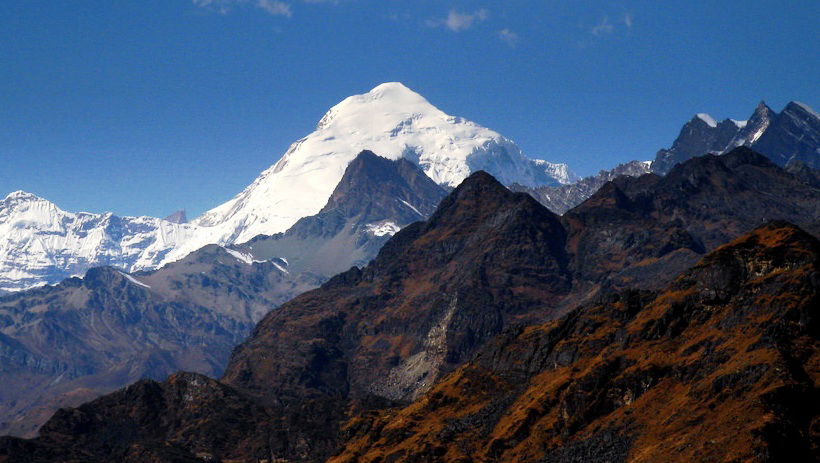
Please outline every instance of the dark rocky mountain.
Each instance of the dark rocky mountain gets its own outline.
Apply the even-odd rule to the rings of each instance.
[[[780,113],[776,113],[762,101],[747,121],[736,121],[729,118],[717,123],[709,115],[699,114],[683,126],[680,133],[671,148],[659,150],[651,167],[656,173],[665,174],[675,165],[697,156],[708,153],[721,154],[739,146],[747,146],[768,157],[778,165],[783,166],[794,160],[801,161],[813,168],[820,168],[820,115],[804,104],[790,101]]]
[[[527,195],[512,193],[483,171],[471,176],[446,198],[428,221],[410,225],[388,242],[371,264],[361,270],[355,268],[337,276],[319,290],[306,293],[270,314],[257,326],[252,337],[235,350],[223,380],[258,395],[281,401],[288,397],[349,395],[356,398],[375,395],[393,400],[408,400],[427,389],[438,376],[464,361],[480,345],[511,321],[549,317],[552,306],[572,288],[564,244],[566,235],[557,217]],[[283,361],[260,363],[256,358],[273,353]],[[325,367],[319,371],[313,370],[318,361]]]
[[[663,174],[667,172],[675,165],[691,158],[709,153],[721,153],[728,147],[739,131],[743,130],[742,123],[727,119],[715,124],[711,119],[706,119],[700,115],[696,115],[684,125],[670,149],[663,149],[659,151],[653,164],[653,171]],[[766,110],[771,111],[767,106]]]
[[[281,458],[298,461],[315,461],[329,455],[339,443],[339,428],[349,408],[360,409],[411,400],[431,387],[438,377],[451,371],[508,324],[554,318],[554,307],[572,288],[565,247],[566,234],[557,217],[524,193],[512,193],[483,171],[472,175],[444,200],[429,221],[411,224],[390,239],[373,262],[363,269],[354,268],[331,279],[320,288],[301,295],[265,317],[248,340],[236,349],[220,384],[202,377],[182,376],[183,386],[175,376],[162,383],[144,382],[71,411],[60,411],[41,431],[41,438],[28,442],[7,439],[1,447],[12,454],[19,448],[48,460],[55,455],[91,461],[102,457],[126,459],[140,448],[156,452],[159,461],[206,452],[215,459]],[[223,414],[211,412],[227,408],[237,410],[232,421],[247,432],[240,438],[217,445],[212,442],[226,424]],[[154,397],[162,397],[166,404],[156,408]]]
[[[790,102],[778,116],[770,124],[756,142],[750,145],[757,151],[764,154],[780,166],[784,166],[791,161],[800,161],[815,169],[820,168],[820,116],[814,110],[802,103]]]
[[[820,457],[820,404],[818,390],[820,350],[820,241],[787,223],[771,223],[713,252],[661,292],[628,291],[614,294],[579,309],[561,319],[545,324],[511,329],[487,345],[474,360],[440,381],[431,391],[407,407],[362,414],[345,424],[346,444],[329,462],[565,462],[758,461],[762,462],[815,461]]]
[[[631,161],[627,163],[621,164],[610,170],[601,170],[597,175],[583,178],[573,183],[557,186],[528,187],[517,184],[509,186],[512,191],[528,193],[543,205],[555,213],[561,215],[580,204],[594,194],[605,184],[620,176],[637,177],[651,172],[651,163],[642,161]]]
[[[404,159],[392,161],[364,150],[348,165],[342,178],[324,208],[316,215],[301,219],[285,233],[268,236],[259,236],[244,245],[234,246],[237,250],[252,255],[254,259],[264,260],[276,257],[286,259],[288,270],[297,273],[305,271],[329,277],[355,266],[363,266],[373,259],[383,244],[401,228],[430,216],[447,192],[428,177],[418,166]]]
[[[621,177],[607,184],[588,200],[562,217],[569,234],[568,249],[578,279],[605,287],[624,288],[628,287],[659,288],[697,261],[704,253],[770,220],[781,219],[795,223],[815,234],[820,233],[820,190],[804,182],[748,148],[740,147],[725,155],[708,155],[692,159],[674,167],[664,178],[651,174],[635,178]]]
[[[818,223],[820,192],[763,157],[742,147],[726,155],[698,157],[678,166],[664,178],[652,174],[610,182],[585,203],[559,218],[524,193],[512,193],[486,174],[476,172],[444,199],[428,221],[411,224],[392,237],[368,266],[349,270],[269,313],[234,352],[220,382],[192,374],[175,375],[163,382],[144,381],[74,409],[61,410],[42,429],[38,440],[7,439],[0,442],[0,461],[66,460],[89,461],[193,461],[197,458],[227,461],[322,461],[350,440],[340,456],[405,458],[396,447],[382,453],[379,445],[407,442],[420,430],[388,414],[427,407],[436,389],[458,377],[458,388],[472,382],[460,376],[475,353],[494,346],[498,335],[517,326],[533,325],[520,333],[550,332],[552,325],[537,326],[562,317],[580,304],[623,306],[620,302],[605,302],[624,287],[662,288],[673,280],[675,269],[685,270],[709,250],[774,218],[795,218],[804,224]],[[640,328],[630,320],[660,318],[658,332],[673,339],[697,316],[708,317],[713,312],[681,310],[670,304],[664,315],[653,312],[685,288],[679,280],[664,293],[637,293],[640,310],[624,309],[624,317],[607,309],[566,331],[591,343],[576,352],[556,350],[565,366],[583,357],[590,362],[575,365],[588,381],[577,394],[568,396],[562,419],[599,440],[585,441],[572,427],[567,436],[582,450],[602,448],[605,438],[619,446],[628,445],[617,436],[636,437],[631,428],[599,429],[589,425],[620,391],[637,401],[641,375],[611,391],[609,371],[632,378],[629,360],[641,359],[640,368],[651,366],[636,350],[633,357],[592,357],[592,350],[618,349],[621,340]],[[753,277],[798,278],[816,285],[815,267],[794,266],[805,260],[786,244],[802,242],[816,263],[816,241],[799,231],[761,232],[744,247],[778,241],[773,237],[790,235],[754,261],[739,254],[740,284],[756,284]],[[529,429],[515,416],[503,422],[492,421],[518,400],[519,388],[477,404],[464,404],[463,413],[480,413],[461,422],[441,416],[448,428],[439,442],[452,442],[470,434],[475,424],[494,423],[489,427],[525,439]],[[744,314],[746,298],[735,299],[731,281],[708,265],[690,275],[693,287],[714,291],[723,311],[713,320],[733,320],[732,313]],[[762,285],[760,291],[738,289],[765,299],[814,303],[807,286]],[[433,440],[423,453],[407,453],[421,461],[460,455]],[[637,335],[634,346],[659,359],[658,340]],[[746,336],[776,324],[782,315],[774,314],[771,323],[741,324]],[[734,346],[735,330],[716,334],[708,323],[701,334],[727,337],[726,346]],[[503,456],[518,444],[505,437],[491,455]],[[720,358],[712,365],[726,375],[735,364]],[[688,371],[678,357],[669,356],[672,371]],[[583,461],[582,453],[569,453],[554,461]],[[782,320],[801,320],[803,310],[783,314]],[[477,376],[475,386],[506,378]],[[510,383],[526,387],[532,377],[520,376]],[[564,442],[560,436],[538,444],[538,448]],[[521,411],[537,421],[541,408]],[[789,258],[788,266],[773,258],[779,251]],[[482,408],[501,396],[510,401]],[[719,252],[707,259],[722,261],[727,254]],[[651,378],[670,378],[666,370]],[[609,338],[609,327],[622,337]],[[543,341],[560,338],[560,330]]]
[[[301,219],[289,232],[271,237],[260,236],[249,244],[224,248],[212,244],[156,271],[128,275],[109,267],[90,270],[84,279],[72,278],[56,286],[22,292],[0,299],[0,381],[10,386],[0,390],[0,434],[30,436],[60,406],[74,406],[143,378],[161,379],[178,370],[192,371],[216,377],[221,375],[232,348],[247,336],[254,324],[270,310],[327,280],[331,275],[372,260],[383,243],[401,227],[429,216],[446,192],[408,160],[391,161],[364,151],[350,164],[330,200],[318,215]]]

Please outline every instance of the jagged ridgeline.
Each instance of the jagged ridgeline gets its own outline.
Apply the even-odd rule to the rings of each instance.
[[[0,439],[0,457],[6,461],[351,461],[553,462],[674,461],[809,461],[817,455],[816,400],[820,246],[815,236],[820,217],[820,192],[805,176],[790,173],[750,149],[740,148],[725,155],[694,158],[674,168],[667,176],[648,175],[608,182],[596,195],[560,218],[525,193],[513,193],[485,172],[474,173],[443,199],[429,220],[408,225],[389,239],[369,265],[344,272],[267,314],[233,352],[221,380],[180,372],[161,382],[145,380],[81,406],[57,412],[32,440]]]

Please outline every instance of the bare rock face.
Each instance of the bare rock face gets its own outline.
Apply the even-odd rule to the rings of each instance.
[[[330,462],[422,461],[469,462],[514,461],[518,462],[783,461],[812,461],[818,458],[817,401],[820,289],[820,241],[788,223],[771,223],[713,252],[660,293],[630,291],[613,294],[551,323],[512,329],[488,344],[473,361],[443,379],[423,397],[406,407],[359,415],[346,424],[347,442]]]
[[[394,400],[410,400],[430,387],[438,376],[464,361],[476,348],[512,321],[548,317],[553,306],[572,288],[563,246],[565,234],[557,218],[527,195],[512,193],[482,171],[473,175],[445,199],[427,223],[415,223],[398,233],[382,249],[378,257],[363,270],[353,269],[336,277],[322,287],[290,302],[258,324],[252,338],[237,348],[222,380],[251,393],[284,402],[305,397],[347,396],[359,399],[372,395]],[[282,358],[274,362],[256,362],[259,355]]]

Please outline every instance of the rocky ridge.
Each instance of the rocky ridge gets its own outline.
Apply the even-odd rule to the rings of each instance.
[[[660,293],[630,291],[613,294],[551,323],[511,329],[484,348],[473,361],[446,377],[420,399],[407,407],[358,415],[347,423],[345,447],[328,461],[333,463],[391,461],[491,462],[500,461],[532,462],[771,461],[811,461],[820,455],[817,423],[820,338],[817,310],[820,306],[820,241],[790,224],[774,221],[714,251]]]
[[[749,147],[766,156],[782,167],[793,161],[800,161],[815,169],[820,167],[820,116],[808,106],[802,103],[792,101],[788,103],[780,113],[776,113],[763,102],[758,105],[750,118],[745,121],[726,119],[718,123],[708,115],[702,114],[697,115],[684,125],[671,148],[659,150],[652,165],[653,171],[660,174],[668,173],[673,166],[689,159],[709,153],[722,154],[741,146]]]

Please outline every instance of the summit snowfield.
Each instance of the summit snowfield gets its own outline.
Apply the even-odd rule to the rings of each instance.
[[[237,196],[187,224],[147,217],[119,217],[112,214],[70,213],[43,199],[24,192],[13,193],[0,204],[0,290],[19,290],[44,284],[52,284],[96,266],[111,265],[129,272],[153,269],[178,260],[209,244],[227,245],[246,242],[259,235],[271,235],[286,231],[299,219],[317,214],[324,207],[350,162],[363,150],[369,150],[382,157],[393,160],[404,158],[419,166],[427,176],[442,186],[455,187],[473,172],[484,169],[506,185],[537,186],[567,184],[577,179],[565,165],[527,158],[515,143],[494,131],[462,118],[448,115],[402,84],[393,82],[381,84],[364,94],[348,97],[327,111],[313,132],[292,144],[284,155]]]
[[[207,212],[192,222],[198,228],[195,238],[170,254],[168,260],[175,260],[209,243],[223,244],[247,241],[260,234],[269,235],[285,231],[300,218],[316,214],[324,205],[352,159],[364,149],[391,160],[405,158],[420,166],[429,177],[442,186],[455,187],[474,171],[485,170],[505,184],[517,183],[525,186],[556,185],[570,182],[575,178],[565,165],[527,158],[515,143],[496,132],[462,118],[448,115],[431,104],[423,97],[399,82],[380,84],[367,93],[348,97],[330,109],[320,120],[314,132],[292,144],[282,158],[233,199]]]

